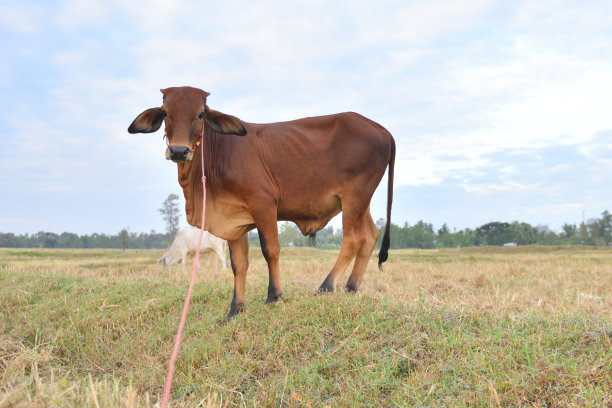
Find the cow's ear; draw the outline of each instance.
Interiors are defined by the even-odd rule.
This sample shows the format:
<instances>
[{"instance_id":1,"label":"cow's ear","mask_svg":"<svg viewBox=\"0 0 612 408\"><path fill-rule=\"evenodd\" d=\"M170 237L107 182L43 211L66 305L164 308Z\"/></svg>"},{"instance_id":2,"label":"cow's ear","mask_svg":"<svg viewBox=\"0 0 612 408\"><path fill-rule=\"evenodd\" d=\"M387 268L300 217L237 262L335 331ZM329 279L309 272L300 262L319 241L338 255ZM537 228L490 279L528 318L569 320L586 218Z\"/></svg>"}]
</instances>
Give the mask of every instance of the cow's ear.
<instances>
[{"instance_id":1,"label":"cow's ear","mask_svg":"<svg viewBox=\"0 0 612 408\"><path fill-rule=\"evenodd\" d=\"M247 133L246 129L239 119L233 116L225 114L221 112L210 109L207 110L205 118L207 121L216 132L226 134L233 134L243 136Z\"/></svg>"},{"instance_id":2,"label":"cow's ear","mask_svg":"<svg viewBox=\"0 0 612 408\"><path fill-rule=\"evenodd\" d=\"M157 131L160 127L162 123L165 116L165 111L161 108L151 108L146 110L136 117L128 129L128 133L149 133Z\"/></svg>"}]
</instances>

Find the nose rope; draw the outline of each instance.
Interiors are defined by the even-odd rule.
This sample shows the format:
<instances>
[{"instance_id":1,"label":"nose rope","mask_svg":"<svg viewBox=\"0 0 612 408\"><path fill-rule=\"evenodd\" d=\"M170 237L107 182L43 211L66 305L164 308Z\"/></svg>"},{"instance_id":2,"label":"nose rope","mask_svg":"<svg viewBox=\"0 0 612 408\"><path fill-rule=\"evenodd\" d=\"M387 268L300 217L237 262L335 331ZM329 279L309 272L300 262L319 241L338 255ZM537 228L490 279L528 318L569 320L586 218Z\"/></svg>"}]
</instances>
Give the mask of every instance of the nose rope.
<instances>
[{"instance_id":1,"label":"nose rope","mask_svg":"<svg viewBox=\"0 0 612 408\"><path fill-rule=\"evenodd\" d=\"M200 145L203 140L204 136L204 119L202 119L202 129L201 131L199 140L196 141L195 145L198 146ZM195 152L196 148L194 148L187 151L188 152ZM202 171L203 176L204 175L204 171ZM203 150L203 147L202 148ZM202 163L203 165L203 162Z\"/></svg>"},{"instance_id":2,"label":"nose rope","mask_svg":"<svg viewBox=\"0 0 612 408\"><path fill-rule=\"evenodd\" d=\"M166 408L168 403L171 389L175 363L177 358L186 317L187 312L195 281L197 266L199 262L200 249L204 230L205 222L206 194L206 180L204 168L204 157L203 152L204 146L200 146L201 156L201 168L202 176L203 198L202 204L201 227L192 273L190 284L187 293L182 312L170 360L161 404L161 408ZM200 141L196 142L198 146L203 141L204 135L204 122L203 122L200 137Z\"/></svg>"}]
</instances>

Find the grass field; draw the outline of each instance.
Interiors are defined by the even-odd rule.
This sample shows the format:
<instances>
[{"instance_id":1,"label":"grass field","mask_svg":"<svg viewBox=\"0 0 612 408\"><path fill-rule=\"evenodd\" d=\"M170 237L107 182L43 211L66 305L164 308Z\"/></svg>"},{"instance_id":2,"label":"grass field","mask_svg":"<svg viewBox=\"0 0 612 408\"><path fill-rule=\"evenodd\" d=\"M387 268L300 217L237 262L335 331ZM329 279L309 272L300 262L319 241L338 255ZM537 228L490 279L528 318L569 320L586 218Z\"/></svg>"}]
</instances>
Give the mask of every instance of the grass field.
<instances>
[{"instance_id":1,"label":"grass field","mask_svg":"<svg viewBox=\"0 0 612 408\"><path fill-rule=\"evenodd\" d=\"M173 387L172 406L231 407L380 407L567 407L612 407L612 248L574 248L523 247L392 251L384 272L378 272L373 259L358 294L312 295L334 263L337 251L286 248L280 252L285 301L266 306L267 270L260 252L253 248L247 282L247 311L226 325L223 321L231 301L233 282L231 271L202 266L190 308ZM155 406L160 398L169 357L190 274L190 268L164 270L154 263L162 251L0 249L0 407L78 407Z\"/></svg>"}]
</instances>

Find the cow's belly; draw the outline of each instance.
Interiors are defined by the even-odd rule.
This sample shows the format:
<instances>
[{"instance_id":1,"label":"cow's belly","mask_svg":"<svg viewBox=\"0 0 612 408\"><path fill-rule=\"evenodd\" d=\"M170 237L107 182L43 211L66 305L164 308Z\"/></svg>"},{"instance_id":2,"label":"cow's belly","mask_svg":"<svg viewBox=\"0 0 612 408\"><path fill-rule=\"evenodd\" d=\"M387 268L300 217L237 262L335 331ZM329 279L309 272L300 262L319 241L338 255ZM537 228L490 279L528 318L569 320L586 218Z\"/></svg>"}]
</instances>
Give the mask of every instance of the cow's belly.
<instances>
[{"instance_id":1,"label":"cow's belly","mask_svg":"<svg viewBox=\"0 0 612 408\"><path fill-rule=\"evenodd\" d=\"M317 200L309 199L302 202L296 201L283 201L279 204L278 217L278 221L293 221L304 235L319 231L326 226L328 222L342 210L340 198L336 194L331 194Z\"/></svg>"},{"instance_id":2,"label":"cow's belly","mask_svg":"<svg viewBox=\"0 0 612 408\"><path fill-rule=\"evenodd\" d=\"M295 223L303 234L307 235L320 230L326 226L328 222L342 210L340 198L334 194L330 194L317 200L310 198L306 200L281 200L276 217L280 221L291 221ZM207 196L207 203L205 229L216 236L228 240L234 240L240 238L245 233L256 227L252 216L244 206L228 199L221 199L211 200Z\"/></svg>"}]
</instances>

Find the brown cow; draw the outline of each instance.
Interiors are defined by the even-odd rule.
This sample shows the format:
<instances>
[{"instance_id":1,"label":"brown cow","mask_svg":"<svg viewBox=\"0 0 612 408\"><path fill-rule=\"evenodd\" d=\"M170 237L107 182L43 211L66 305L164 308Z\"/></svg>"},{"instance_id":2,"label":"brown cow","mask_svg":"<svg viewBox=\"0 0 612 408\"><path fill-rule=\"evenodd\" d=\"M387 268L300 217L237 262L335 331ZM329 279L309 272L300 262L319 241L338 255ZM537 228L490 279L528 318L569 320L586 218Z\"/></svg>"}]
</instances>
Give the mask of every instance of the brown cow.
<instances>
[{"instance_id":1,"label":"brown cow","mask_svg":"<svg viewBox=\"0 0 612 408\"><path fill-rule=\"evenodd\" d=\"M389 165L388 184L387 221L378 263L380 268L388 255L395 152L395 142L390 133L379 124L353 112L267 124L249 123L209 108L207 104L209 93L189 86L163 89L163 107L149 109L140 114L129 127L129 133L147 133L157 131L164 120L169 145L165 156L178 164L178 179L185 195L187 221L194 226L201 225L202 195L200 149L204 148L207 197L206 201L205 230L228 241L232 268L235 279L233 298L228 319L242 311L245 299L245 284L248 265L248 231L257 228L263 254L269 269L268 303L283 298L278 264L280 249L278 239L277 220L293 221L305 235L321 230L333 217L342 211L343 240L337 261L317 292L333 292L338 278L355 257L355 262L346 286L346 291L357 291L379 235L369 211L371 198ZM199 143L202 130L205 139Z\"/></svg>"}]
</instances>

